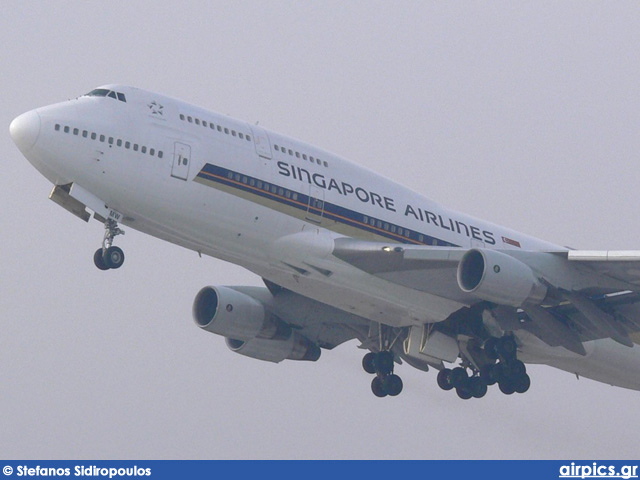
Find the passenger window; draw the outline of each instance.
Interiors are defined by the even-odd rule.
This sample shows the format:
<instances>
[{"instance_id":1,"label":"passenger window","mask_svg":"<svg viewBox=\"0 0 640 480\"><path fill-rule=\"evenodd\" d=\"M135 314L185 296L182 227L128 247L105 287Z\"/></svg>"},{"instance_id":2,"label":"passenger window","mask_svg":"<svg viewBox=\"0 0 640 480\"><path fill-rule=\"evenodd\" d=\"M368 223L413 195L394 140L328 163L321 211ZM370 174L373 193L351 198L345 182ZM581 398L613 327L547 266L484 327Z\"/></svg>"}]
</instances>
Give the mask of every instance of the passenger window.
<instances>
[{"instance_id":1,"label":"passenger window","mask_svg":"<svg viewBox=\"0 0 640 480\"><path fill-rule=\"evenodd\" d=\"M205 127L207 127L207 125L208 125L206 121L202 121L202 125Z\"/></svg>"},{"instance_id":2,"label":"passenger window","mask_svg":"<svg viewBox=\"0 0 640 480\"><path fill-rule=\"evenodd\" d=\"M136 151L138 151L139 146L137 145L139 144L134 144L133 146L133 150Z\"/></svg>"},{"instance_id":3,"label":"passenger window","mask_svg":"<svg viewBox=\"0 0 640 480\"><path fill-rule=\"evenodd\" d=\"M131 144L129 143L131 142L127 141L125 143L125 148L128 149L129 149Z\"/></svg>"},{"instance_id":4,"label":"passenger window","mask_svg":"<svg viewBox=\"0 0 640 480\"><path fill-rule=\"evenodd\" d=\"M243 133L239 133L239 137L240 139L244 139L244 137Z\"/></svg>"},{"instance_id":5,"label":"passenger window","mask_svg":"<svg viewBox=\"0 0 640 480\"><path fill-rule=\"evenodd\" d=\"M79 129L78 128L74 128L73 130L73 134L76 135L80 134L79 133Z\"/></svg>"},{"instance_id":6,"label":"passenger window","mask_svg":"<svg viewBox=\"0 0 640 480\"><path fill-rule=\"evenodd\" d=\"M106 137L104 135L100 135L99 140L101 141L99 142L104 142Z\"/></svg>"},{"instance_id":7,"label":"passenger window","mask_svg":"<svg viewBox=\"0 0 640 480\"><path fill-rule=\"evenodd\" d=\"M65 126L64 128L64 132L67 133L71 132L70 131L70 127L69 126Z\"/></svg>"},{"instance_id":8,"label":"passenger window","mask_svg":"<svg viewBox=\"0 0 640 480\"><path fill-rule=\"evenodd\" d=\"M84 130L83 129L82 136L85 138L89 137L88 136L88 131Z\"/></svg>"},{"instance_id":9,"label":"passenger window","mask_svg":"<svg viewBox=\"0 0 640 480\"><path fill-rule=\"evenodd\" d=\"M159 151L158 153L158 157L161 158L163 158L163 151Z\"/></svg>"},{"instance_id":10,"label":"passenger window","mask_svg":"<svg viewBox=\"0 0 640 480\"><path fill-rule=\"evenodd\" d=\"M141 149L141 153L145 153L147 152L147 148L146 146L142 146Z\"/></svg>"},{"instance_id":11,"label":"passenger window","mask_svg":"<svg viewBox=\"0 0 640 480\"><path fill-rule=\"evenodd\" d=\"M114 141L114 138L113 137L109 137L108 141L109 145L113 145Z\"/></svg>"},{"instance_id":12,"label":"passenger window","mask_svg":"<svg viewBox=\"0 0 640 480\"><path fill-rule=\"evenodd\" d=\"M251 141L251 137L248 135L247 134L246 139L247 141Z\"/></svg>"},{"instance_id":13,"label":"passenger window","mask_svg":"<svg viewBox=\"0 0 640 480\"><path fill-rule=\"evenodd\" d=\"M215 129L215 125L211 123L209 124L209 128L213 130Z\"/></svg>"},{"instance_id":14,"label":"passenger window","mask_svg":"<svg viewBox=\"0 0 640 480\"><path fill-rule=\"evenodd\" d=\"M122 141L121 139L118 139L117 142L116 141L118 147L121 147L123 142Z\"/></svg>"},{"instance_id":15,"label":"passenger window","mask_svg":"<svg viewBox=\"0 0 640 480\"><path fill-rule=\"evenodd\" d=\"M224 128L224 132L225 134L229 134L229 130L228 128Z\"/></svg>"},{"instance_id":16,"label":"passenger window","mask_svg":"<svg viewBox=\"0 0 640 480\"><path fill-rule=\"evenodd\" d=\"M192 123L193 122L193 118L190 116L188 116L187 119L189 123Z\"/></svg>"},{"instance_id":17,"label":"passenger window","mask_svg":"<svg viewBox=\"0 0 640 480\"><path fill-rule=\"evenodd\" d=\"M325 161L323 163L326 168L328 168L328 163L329 162Z\"/></svg>"},{"instance_id":18,"label":"passenger window","mask_svg":"<svg viewBox=\"0 0 640 480\"><path fill-rule=\"evenodd\" d=\"M220 125L219 126L218 124L217 129L220 133L221 131L222 133L222 129Z\"/></svg>"},{"instance_id":19,"label":"passenger window","mask_svg":"<svg viewBox=\"0 0 640 480\"><path fill-rule=\"evenodd\" d=\"M54 131L59 131L60 129L60 124L56 124L54 128L56 130Z\"/></svg>"},{"instance_id":20,"label":"passenger window","mask_svg":"<svg viewBox=\"0 0 640 480\"><path fill-rule=\"evenodd\" d=\"M183 122L185 119L185 118L184 114L180 114L180 118Z\"/></svg>"},{"instance_id":21,"label":"passenger window","mask_svg":"<svg viewBox=\"0 0 640 480\"><path fill-rule=\"evenodd\" d=\"M236 137L234 136L236 136L236 131L234 130L231 131L232 136Z\"/></svg>"},{"instance_id":22,"label":"passenger window","mask_svg":"<svg viewBox=\"0 0 640 480\"><path fill-rule=\"evenodd\" d=\"M195 123L196 125L200 125L200 120L197 118L195 118Z\"/></svg>"},{"instance_id":23,"label":"passenger window","mask_svg":"<svg viewBox=\"0 0 640 480\"><path fill-rule=\"evenodd\" d=\"M299 152L295 152L296 157L299 158L300 158L300 153Z\"/></svg>"},{"instance_id":24,"label":"passenger window","mask_svg":"<svg viewBox=\"0 0 640 480\"><path fill-rule=\"evenodd\" d=\"M96 140L97 136L98 135L94 132L91 133L91 138L92 140Z\"/></svg>"},{"instance_id":25,"label":"passenger window","mask_svg":"<svg viewBox=\"0 0 640 480\"><path fill-rule=\"evenodd\" d=\"M303 160L307 160L307 155L305 154L303 154Z\"/></svg>"},{"instance_id":26,"label":"passenger window","mask_svg":"<svg viewBox=\"0 0 640 480\"><path fill-rule=\"evenodd\" d=\"M279 146L278 145L274 145L275 150L278 151L279 151Z\"/></svg>"},{"instance_id":27,"label":"passenger window","mask_svg":"<svg viewBox=\"0 0 640 480\"><path fill-rule=\"evenodd\" d=\"M155 155L155 151L152 147L149 152L150 155L153 156Z\"/></svg>"}]
</instances>

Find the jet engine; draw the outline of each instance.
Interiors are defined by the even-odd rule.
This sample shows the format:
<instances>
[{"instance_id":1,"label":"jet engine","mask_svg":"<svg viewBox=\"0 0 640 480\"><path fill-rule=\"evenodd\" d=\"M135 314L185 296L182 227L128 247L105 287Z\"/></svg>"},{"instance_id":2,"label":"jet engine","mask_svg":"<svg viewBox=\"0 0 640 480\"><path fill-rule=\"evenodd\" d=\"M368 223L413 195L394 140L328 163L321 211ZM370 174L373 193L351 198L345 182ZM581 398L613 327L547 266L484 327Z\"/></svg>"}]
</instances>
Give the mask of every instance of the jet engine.
<instances>
[{"instance_id":1,"label":"jet engine","mask_svg":"<svg viewBox=\"0 0 640 480\"><path fill-rule=\"evenodd\" d=\"M482 299L498 304L519 307L526 303L540 304L544 299L547 293L547 289L538 279L530 267L524 263L509 255L494 250L476 249L470 249L463 257L458 266L457 275L458 284L462 291L472 294Z\"/></svg>"},{"instance_id":2,"label":"jet engine","mask_svg":"<svg viewBox=\"0 0 640 480\"><path fill-rule=\"evenodd\" d=\"M226 339L227 346L234 352L256 359L278 363L286 359L295 360L315 361L319 359L321 352L320 348L301 335L293 333L287 340L273 340L256 338L248 341L243 341L231 338Z\"/></svg>"},{"instance_id":3,"label":"jet engine","mask_svg":"<svg viewBox=\"0 0 640 480\"><path fill-rule=\"evenodd\" d=\"M193 306L193 317L198 326L204 330L224 336L245 341L256 338L265 339L288 339L292 333L290 327L268 313L261 302L245 294L228 287L220 286L215 287L209 286L203 288L196 296Z\"/></svg>"},{"instance_id":4,"label":"jet engine","mask_svg":"<svg viewBox=\"0 0 640 480\"><path fill-rule=\"evenodd\" d=\"M303 335L292 331L291 327L267 311L260 301L246 294L229 287L219 286L203 287L196 296L193 306L193 317L197 325L204 330L226 337L227 346L234 352L256 359L278 363L286 359L316 361L320 356L322 350Z\"/></svg>"}]
</instances>

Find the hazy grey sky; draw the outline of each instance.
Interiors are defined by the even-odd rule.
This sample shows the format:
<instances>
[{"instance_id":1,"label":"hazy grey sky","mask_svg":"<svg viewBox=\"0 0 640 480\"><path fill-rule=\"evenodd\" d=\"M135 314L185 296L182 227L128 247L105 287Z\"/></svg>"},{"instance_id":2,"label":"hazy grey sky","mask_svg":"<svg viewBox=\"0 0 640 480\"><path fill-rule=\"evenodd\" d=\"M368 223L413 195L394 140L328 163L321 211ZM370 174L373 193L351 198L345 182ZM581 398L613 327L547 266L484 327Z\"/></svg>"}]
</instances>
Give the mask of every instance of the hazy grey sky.
<instances>
[{"instance_id":1,"label":"hazy grey sky","mask_svg":"<svg viewBox=\"0 0 640 480\"><path fill-rule=\"evenodd\" d=\"M495 387L481 400L463 401L436 386L435 373L399 367L406 388L399 398L375 399L360 364L363 353L353 341L324 354L319 362L271 365L231 353L220 337L199 330L191 319L192 299L203 285L230 284L260 285L260 279L238 267L192 253L131 230L117 240L128 256L125 266L117 271L99 272L91 260L102 239L101 223L85 224L47 199L51 186L21 155L7 134L10 120L24 111L77 96L105 83L126 83L181 98L318 145L382 173L446 205L563 245L585 248L640 249L638 169L640 161L640 2L368 2L192 1L62 2L5 1L0 18L1 149L3 154L0 302L0 456L6 458L416 458L638 458L640 394L583 379L546 367L530 367L532 387L526 395L503 396Z\"/></svg>"}]
</instances>

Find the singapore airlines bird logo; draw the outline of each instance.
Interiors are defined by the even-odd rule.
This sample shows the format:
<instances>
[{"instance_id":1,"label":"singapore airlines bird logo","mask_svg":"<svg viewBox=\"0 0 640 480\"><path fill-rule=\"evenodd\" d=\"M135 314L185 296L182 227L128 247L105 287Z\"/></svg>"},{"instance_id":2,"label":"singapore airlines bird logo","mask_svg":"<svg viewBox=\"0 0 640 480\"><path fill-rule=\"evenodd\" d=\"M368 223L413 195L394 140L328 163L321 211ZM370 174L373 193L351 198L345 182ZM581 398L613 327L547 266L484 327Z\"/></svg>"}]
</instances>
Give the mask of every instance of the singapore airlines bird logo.
<instances>
[{"instance_id":1,"label":"singapore airlines bird logo","mask_svg":"<svg viewBox=\"0 0 640 480\"><path fill-rule=\"evenodd\" d=\"M155 101L150 102L148 105L152 115L163 116L163 109L164 109L163 105L162 105Z\"/></svg>"}]
</instances>

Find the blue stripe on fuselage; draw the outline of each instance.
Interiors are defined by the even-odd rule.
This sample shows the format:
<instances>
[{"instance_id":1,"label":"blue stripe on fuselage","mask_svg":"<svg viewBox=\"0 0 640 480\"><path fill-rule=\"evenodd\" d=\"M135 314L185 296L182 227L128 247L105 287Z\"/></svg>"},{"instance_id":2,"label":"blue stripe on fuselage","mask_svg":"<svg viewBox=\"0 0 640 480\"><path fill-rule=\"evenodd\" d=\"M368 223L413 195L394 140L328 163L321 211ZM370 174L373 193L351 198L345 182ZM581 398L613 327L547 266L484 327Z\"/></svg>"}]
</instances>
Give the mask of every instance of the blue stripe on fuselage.
<instances>
[{"instance_id":1,"label":"blue stripe on fuselage","mask_svg":"<svg viewBox=\"0 0 640 480\"><path fill-rule=\"evenodd\" d=\"M211 181L265 198L324 218L403 243L453 247L458 246L445 241L356 211L300 193L276 184L264 181L254 177L222 167L207 163L196 176L202 179Z\"/></svg>"}]
</instances>

